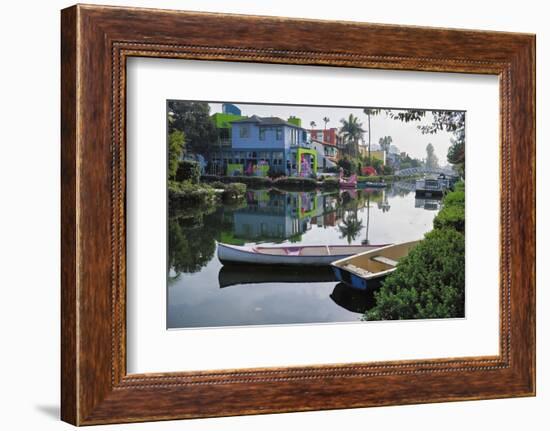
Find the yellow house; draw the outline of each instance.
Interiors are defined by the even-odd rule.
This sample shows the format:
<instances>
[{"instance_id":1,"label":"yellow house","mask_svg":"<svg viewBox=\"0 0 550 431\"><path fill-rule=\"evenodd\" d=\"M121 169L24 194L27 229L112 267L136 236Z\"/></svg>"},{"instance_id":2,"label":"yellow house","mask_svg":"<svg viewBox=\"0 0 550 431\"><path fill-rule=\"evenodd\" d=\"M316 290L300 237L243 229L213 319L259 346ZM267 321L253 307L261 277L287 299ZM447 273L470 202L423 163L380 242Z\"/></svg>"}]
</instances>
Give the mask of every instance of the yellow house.
<instances>
[{"instance_id":1,"label":"yellow house","mask_svg":"<svg viewBox=\"0 0 550 431\"><path fill-rule=\"evenodd\" d=\"M377 159L381 161L385 166L386 162L386 151L382 150L371 150L370 154L373 159ZM368 150L368 146L361 145L359 148L360 149L360 153L362 157L368 157L369 153Z\"/></svg>"}]
</instances>

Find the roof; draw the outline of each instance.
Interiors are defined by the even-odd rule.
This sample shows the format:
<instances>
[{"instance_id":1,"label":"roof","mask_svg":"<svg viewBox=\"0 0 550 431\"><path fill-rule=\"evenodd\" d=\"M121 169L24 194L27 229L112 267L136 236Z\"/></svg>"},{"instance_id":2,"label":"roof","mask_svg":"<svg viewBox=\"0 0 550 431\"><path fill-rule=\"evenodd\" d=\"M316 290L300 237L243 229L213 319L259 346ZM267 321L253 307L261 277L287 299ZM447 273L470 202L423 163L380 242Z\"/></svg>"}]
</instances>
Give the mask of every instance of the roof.
<instances>
[{"instance_id":1,"label":"roof","mask_svg":"<svg viewBox=\"0 0 550 431\"><path fill-rule=\"evenodd\" d=\"M260 117L256 115L252 115L251 117L240 120L232 121L231 120L231 124L238 124L253 123L259 126L285 126L297 128L302 129L301 127L284 120L278 117Z\"/></svg>"},{"instance_id":2,"label":"roof","mask_svg":"<svg viewBox=\"0 0 550 431\"><path fill-rule=\"evenodd\" d=\"M323 145L332 147L336 147L336 144L334 143L329 142L316 139L311 139L312 142L318 143Z\"/></svg>"}]
</instances>

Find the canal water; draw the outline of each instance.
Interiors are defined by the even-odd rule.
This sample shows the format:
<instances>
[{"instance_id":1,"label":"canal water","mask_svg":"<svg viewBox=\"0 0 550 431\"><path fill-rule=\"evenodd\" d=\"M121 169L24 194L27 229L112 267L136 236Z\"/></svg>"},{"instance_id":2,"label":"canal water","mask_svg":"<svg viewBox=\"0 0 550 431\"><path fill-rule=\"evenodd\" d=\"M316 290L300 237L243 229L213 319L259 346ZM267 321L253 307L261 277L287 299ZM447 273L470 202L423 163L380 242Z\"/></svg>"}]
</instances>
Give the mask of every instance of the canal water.
<instances>
[{"instance_id":1,"label":"canal water","mask_svg":"<svg viewBox=\"0 0 550 431\"><path fill-rule=\"evenodd\" d=\"M421 239L425 233L432 229L432 222L440 207L440 201L436 199L420 199L405 185L396 184L383 189L327 192L287 192L272 190L258 190L248 191L245 199L236 204L221 204L170 212L169 220L168 281L167 327L171 329L249 325L319 323L360 321L365 311L375 305L374 288L366 292L354 290L335 280L330 269L308 268L265 268L250 266L222 266L216 255L216 241L238 245L291 245L384 244Z\"/></svg>"}]
</instances>

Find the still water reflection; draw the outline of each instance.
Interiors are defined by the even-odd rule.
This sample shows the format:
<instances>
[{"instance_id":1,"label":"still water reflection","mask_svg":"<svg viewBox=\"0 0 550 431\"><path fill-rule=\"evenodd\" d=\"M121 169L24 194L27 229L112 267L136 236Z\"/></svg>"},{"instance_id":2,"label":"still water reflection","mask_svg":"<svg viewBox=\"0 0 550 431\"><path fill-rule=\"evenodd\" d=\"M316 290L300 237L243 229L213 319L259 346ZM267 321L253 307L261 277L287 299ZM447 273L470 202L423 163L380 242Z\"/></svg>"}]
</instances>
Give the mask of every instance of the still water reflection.
<instances>
[{"instance_id":1,"label":"still water reflection","mask_svg":"<svg viewBox=\"0 0 550 431\"><path fill-rule=\"evenodd\" d=\"M395 185L382 190L362 190L341 192L286 192L271 190L248 191L245 200L235 205L218 205L171 213L169 220L169 261L167 323L168 328L210 327L244 325L313 323L359 321L364 312L375 304L373 289L366 292L357 291L335 281L330 269L237 267L222 266L216 256L216 241L238 245L249 245L261 243L266 245L287 244L320 245L349 244L381 244L408 241L421 238L424 233L432 229L432 222L440 206L440 201L435 199L416 199L414 193Z\"/></svg>"}]
</instances>

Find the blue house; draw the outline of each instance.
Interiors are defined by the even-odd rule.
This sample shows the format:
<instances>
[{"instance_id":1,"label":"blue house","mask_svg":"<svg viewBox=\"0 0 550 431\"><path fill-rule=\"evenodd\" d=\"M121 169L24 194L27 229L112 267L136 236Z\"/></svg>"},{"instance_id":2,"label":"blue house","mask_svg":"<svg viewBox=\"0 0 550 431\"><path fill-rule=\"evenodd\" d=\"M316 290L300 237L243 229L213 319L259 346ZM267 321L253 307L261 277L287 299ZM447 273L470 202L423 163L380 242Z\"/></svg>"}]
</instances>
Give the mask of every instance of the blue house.
<instances>
[{"instance_id":1,"label":"blue house","mask_svg":"<svg viewBox=\"0 0 550 431\"><path fill-rule=\"evenodd\" d=\"M317 159L316 152L308 143L306 130L301 127L299 119L292 117L287 121L277 117L261 117L254 115L248 118L231 121L230 149L228 145L213 162L224 165L227 175L241 174L266 176L269 171L290 175L308 176L317 172Z\"/></svg>"}]
</instances>

